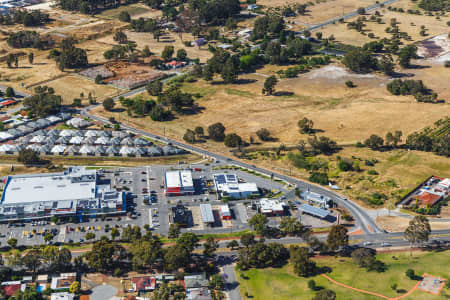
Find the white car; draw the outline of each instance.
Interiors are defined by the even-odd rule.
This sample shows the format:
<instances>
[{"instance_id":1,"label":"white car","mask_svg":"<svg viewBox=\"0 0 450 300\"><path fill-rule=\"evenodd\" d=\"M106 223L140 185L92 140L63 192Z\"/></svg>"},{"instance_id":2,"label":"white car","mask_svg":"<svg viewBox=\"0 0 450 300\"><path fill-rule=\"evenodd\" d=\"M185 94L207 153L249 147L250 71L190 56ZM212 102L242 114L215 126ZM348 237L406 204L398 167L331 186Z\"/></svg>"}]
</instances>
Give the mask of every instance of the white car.
<instances>
[{"instance_id":1,"label":"white car","mask_svg":"<svg viewBox=\"0 0 450 300\"><path fill-rule=\"evenodd\" d=\"M365 246L373 245L372 244L372 242L368 241L367 241L362 244Z\"/></svg>"}]
</instances>

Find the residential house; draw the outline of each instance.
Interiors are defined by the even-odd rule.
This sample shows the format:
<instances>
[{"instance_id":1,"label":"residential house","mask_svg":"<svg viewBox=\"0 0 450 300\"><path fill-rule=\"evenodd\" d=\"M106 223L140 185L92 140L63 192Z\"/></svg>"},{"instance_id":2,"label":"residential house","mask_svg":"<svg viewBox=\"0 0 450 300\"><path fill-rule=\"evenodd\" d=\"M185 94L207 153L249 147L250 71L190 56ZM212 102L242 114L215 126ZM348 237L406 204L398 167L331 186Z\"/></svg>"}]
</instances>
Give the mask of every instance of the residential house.
<instances>
[{"instance_id":1,"label":"residential house","mask_svg":"<svg viewBox=\"0 0 450 300\"><path fill-rule=\"evenodd\" d=\"M75 297L75 295L71 293L65 292L60 292L58 293L52 293L51 296L50 300L73 300Z\"/></svg>"},{"instance_id":2,"label":"residential house","mask_svg":"<svg viewBox=\"0 0 450 300\"><path fill-rule=\"evenodd\" d=\"M3 295L7 298L11 297L17 290L25 291L26 285L20 281L6 281L8 282L3 282L1 283L1 287L3 291Z\"/></svg>"},{"instance_id":3,"label":"residential house","mask_svg":"<svg viewBox=\"0 0 450 300\"><path fill-rule=\"evenodd\" d=\"M184 276L184 285L186 289L197 288L208 287L209 283L208 279L206 278L206 274L204 271L203 273L191 274Z\"/></svg>"},{"instance_id":4,"label":"residential house","mask_svg":"<svg viewBox=\"0 0 450 300\"><path fill-rule=\"evenodd\" d=\"M208 288L204 287L200 288L196 288L188 289L186 291L187 300L210 300L212 299L210 290Z\"/></svg>"},{"instance_id":5,"label":"residential house","mask_svg":"<svg viewBox=\"0 0 450 300\"><path fill-rule=\"evenodd\" d=\"M155 289L156 285L156 280L154 277L148 276L141 276L139 277L135 277L131 279L132 284L134 293L135 292L139 292L138 293L151 291Z\"/></svg>"},{"instance_id":6,"label":"residential house","mask_svg":"<svg viewBox=\"0 0 450 300\"><path fill-rule=\"evenodd\" d=\"M51 289L54 290L58 290L65 289L69 288L74 281L76 281L76 273L61 273L60 276L56 276L52 277L51 284Z\"/></svg>"}]
</instances>

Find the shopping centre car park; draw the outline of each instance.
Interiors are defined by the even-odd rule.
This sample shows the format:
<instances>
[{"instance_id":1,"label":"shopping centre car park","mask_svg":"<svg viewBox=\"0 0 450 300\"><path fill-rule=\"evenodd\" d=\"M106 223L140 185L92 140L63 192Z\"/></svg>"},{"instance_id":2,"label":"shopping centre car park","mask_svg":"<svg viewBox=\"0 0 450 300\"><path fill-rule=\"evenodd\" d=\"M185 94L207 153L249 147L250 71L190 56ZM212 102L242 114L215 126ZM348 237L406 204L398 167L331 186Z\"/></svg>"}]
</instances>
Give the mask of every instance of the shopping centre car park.
<instances>
[{"instance_id":1,"label":"shopping centre car park","mask_svg":"<svg viewBox=\"0 0 450 300\"><path fill-rule=\"evenodd\" d=\"M76 223L65 222L57 225L51 223L48 217L44 220L28 220L16 222L12 224L5 222L0 225L0 241L1 245L6 245L9 238L16 238L19 245L25 245L44 244L43 231L54 229L52 243L87 242L85 236L87 232L93 232L97 240L103 235L110 236L110 229L115 226L121 231L126 226L139 226L143 229L147 223L154 233L167 235L169 227L169 215L172 207L182 203L196 218L195 223L201 223L200 204L209 203L213 209L216 222L211 226L204 224L181 229L184 231L191 231L197 233L221 233L242 230L248 228L247 220L252 213L250 200L241 199L228 202L233 220L221 222L220 207L223 203L216 193L208 193L214 189L213 174L236 174L240 182L256 183L258 187L269 191L282 193L283 202L294 197L294 193L285 184L239 170L221 169L217 171L218 164L196 164L191 166L181 163L177 165L163 166L158 165L154 166L127 168L106 168L97 170L98 180L104 183L110 184L112 188L123 191L129 199L127 212L116 216L104 215L106 216L97 215ZM195 190L193 195L165 196L165 173L178 170L185 170L191 172ZM278 222L280 218L271 218L271 224Z\"/></svg>"}]
</instances>

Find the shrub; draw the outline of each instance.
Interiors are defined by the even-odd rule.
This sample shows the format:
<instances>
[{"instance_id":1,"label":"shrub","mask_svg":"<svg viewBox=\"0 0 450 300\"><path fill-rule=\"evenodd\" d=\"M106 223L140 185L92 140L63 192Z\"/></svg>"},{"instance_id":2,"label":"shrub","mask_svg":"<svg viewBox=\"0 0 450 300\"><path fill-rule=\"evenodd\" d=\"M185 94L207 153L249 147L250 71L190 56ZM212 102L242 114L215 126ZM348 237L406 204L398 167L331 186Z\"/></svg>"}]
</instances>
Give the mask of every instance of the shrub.
<instances>
[{"instance_id":1,"label":"shrub","mask_svg":"<svg viewBox=\"0 0 450 300\"><path fill-rule=\"evenodd\" d=\"M356 85L351 81L346 81L345 84L347 87L352 88L356 87Z\"/></svg>"},{"instance_id":2,"label":"shrub","mask_svg":"<svg viewBox=\"0 0 450 300\"><path fill-rule=\"evenodd\" d=\"M370 175L378 175L379 173L375 170L371 169L370 171L369 169L367 173Z\"/></svg>"},{"instance_id":3,"label":"shrub","mask_svg":"<svg viewBox=\"0 0 450 300\"><path fill-rule=\"evenodd\" d=\"M242 142L242 138L238 135L235 133L229 133L231 134L227 134L224 139L224 144L228 147L235 147L239 146Z\"/></svg>"},{"instance_id":4,"label":"shrub","mask_svg":"<svg viewBox=\"0 0 450 300\"><path fill-rule=\"evenodd\" d=\"M407 271L406 269L405 275L412 280L416 279L415 278L415 273L413 269L408 269Z\"/></svg>"},{"instance_id":5,"label":"shrub","mask_svg":"<svg viewBox=\"0 0 450 300\"><path fill-rule=\"evenodd\" d=\"M314 291L315 291L317 287L316 288L316 284L315 281L311 279L311 280L308 281L308 288Z\"/></svg>"},{"instance_id":6,"label":"shrub","mask_svg":"<svg viewBox=\"0 0 450 300\"><path fill-rule=\"evenodd\" d=\"M322 185L327 185L329 181L328 176L326 173L314 172L313 171L310 175L309 179L311 182L318 183Z\"/></svg>"}]
</instances>

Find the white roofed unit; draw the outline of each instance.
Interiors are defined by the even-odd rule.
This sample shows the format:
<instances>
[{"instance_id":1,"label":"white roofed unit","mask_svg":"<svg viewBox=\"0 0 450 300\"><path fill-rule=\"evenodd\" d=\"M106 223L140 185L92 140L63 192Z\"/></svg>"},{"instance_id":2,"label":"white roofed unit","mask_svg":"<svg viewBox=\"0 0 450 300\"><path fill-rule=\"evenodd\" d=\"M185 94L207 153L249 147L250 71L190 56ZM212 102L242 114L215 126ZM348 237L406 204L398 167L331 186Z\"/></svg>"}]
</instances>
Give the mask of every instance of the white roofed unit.
<instances>
[{"instance_id":1,"label":"white roofed unit","mask_svg":"<svg viewBox=\"0 0 450 300\"><path fill-rule=\"evenodd\" d=\"M277 215L284 214L284 203L278 200L274 199L261 199L259 202L258 206L259 206L260 213L273 215Z\"/></svg>"},{"instance_id":2,"label":"white roofed unit","mask_svg":"<svg viewBox=\"0 0 450 300\"><path fill-rule=\"evenodd\" d=\"M223 220L226 220L231 219L231 213L230 209L228 205L221 205L220 208L221 215Z\"/></svg>"},{"instance_id":3,"label":"white roofed unit","mask_svg":"<svg viewBox=\"0 0 450 300\"><path fill-rule=\"evenodd\" d=\"M305 200L310 204L312 204L323 208L327 208L329 207L328 203L332 199L328 197L314 192L309 191L305 191L300 194L301 198Z\"/></svg>"},{"instance_id":4,"label":"white roofed unit","mask_svg":"<svg viewBox=\"0 0 450 300\"><path fill-rule=\"evenodd\" d=\"M82 144L83 140L83 138L78 136L76 136L72 137L69 141L70 144L75 144L79 145Z\"/></svg>"},{"instance_id":5,"label":"white roofed unit","mask_svg":"<svg viewBox=\"0 0 450 300\"><path fill-rule=\"evenodd\" d=\"M165 191L166 195L173 195L194 194L194 186L191 171L182 170L180 171L172 171L166 172L165 177Z\"/></svg>"},{"instance_id":6,"label":"white roofed unit","mask_svg":"<svg viewBox=\"0 0 450 300\"><path fill-rule=\"evenodd\" d=\"M225 173L221 174L214 174L213 177L216 188L219 193L224 197L240 198L244 198L250 196L256 196L260 194L257 185L254 183L240 183L236 175L234 174Z\"/></svg>"},{"instance_id":7,"label":"white roofed unit","mask_svg":"<svg viewBox=\"0 0 450 300\"><path fill-rule=\"evenodd\" d=\"M209 204L200 204L200 208L203 222L206 223L210 224L215 222L213 213L212 208L213 207Z\"/></svg>"},{"instance_id":8,"label":"white roofed unit","mask_svg":"<svg viewBox=\"0 0 450 300\"><path fill-rule=\"evenodd\" d=\"M450 179L448 178L446 178L442 180L436 185L437 190L438 189L440 189L446 192L449 192L450 190Z\"/></svg>"}]
</instances>

